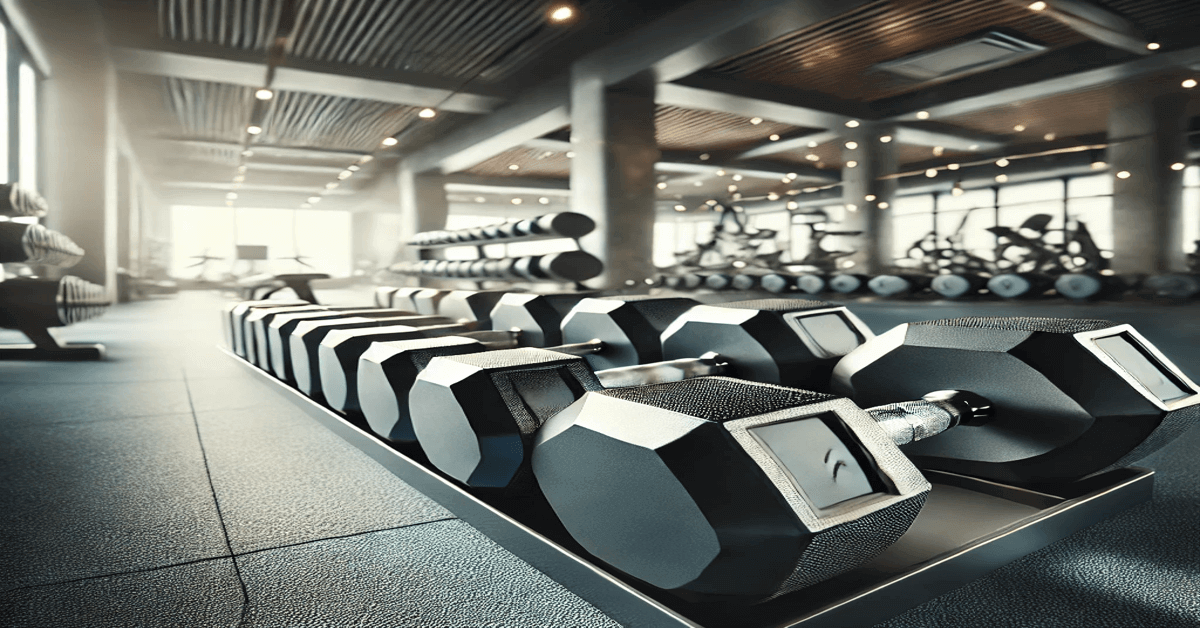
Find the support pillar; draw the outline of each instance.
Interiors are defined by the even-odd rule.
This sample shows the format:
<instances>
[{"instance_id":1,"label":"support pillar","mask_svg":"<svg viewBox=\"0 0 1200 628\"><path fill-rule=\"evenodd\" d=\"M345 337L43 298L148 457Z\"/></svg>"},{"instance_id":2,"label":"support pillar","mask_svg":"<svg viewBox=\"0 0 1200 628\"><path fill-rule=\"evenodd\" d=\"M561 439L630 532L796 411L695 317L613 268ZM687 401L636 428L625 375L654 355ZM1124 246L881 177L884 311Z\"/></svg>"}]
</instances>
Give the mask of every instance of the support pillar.
<instances>
[{"instance_id":1,"label":"support pillar","mask_svg":"<svg viewBox=\"0 0 1200 628\"><path fill-rule=\"evenodd\" d=\"M834 228L838 230L863 231L860 236L846 238L841 241L858 252L842 260L842 271L874 274L887 271L892 265L892 250L893 228L891 217L891 209L897 189L897 179L879 180L881 176L896 173L896 141L880 142L881 137L894 137L894 129L888 126L864 125L847 131L842 138L842 153L844 166L842 171L843 199L846 206L843 221ZM855 148L848 147L847 142L857 143ZM847 262L853 262L852 266L846 267Z\"/></svg>"},{"instance_id":2,"label":"support pillar","mask_svg":"<svg viewBox=\"0 0 1200 628\"><path fill-rule=\"evenodd\" d=\"M599 77L574 74L571 83L571 140L574 153L570 178L572 211L587 215L595 221L596 229L580 241L584 250L598 257L604 264L604 273L587 283L596 288L623 288L639 284L654 274L653 255L653 236L655 220L656 180L654 168L660 156L655 137L655 108L653 86L648 80L609 89Z\"/></svg>"},{"instance_id":3,"label":"support pillar","mask_svg":"<svg viewBox=\"0 0 1200 628\"><path fill-rule=\"evenodd\" d=\"M393 261L415 261L421 258L421 249L405 245L416 233L444 228L448 217L449 205L445 191L445 177L439 173L425 173L417 172L402 162L398 171L398 177L401 223L399 247Z\"/></svg>"},{"instance_id":4,"label":"support pillar","mask_svg":"<svg viewBox=\"0 0 1200 628\"><path fill-rule=\"evenodd\" d=\"M1113 204L1114 256L1111 268L1118 273L1137 274L1187 270L1187 260L1180 241L1183 224L1183 172L1170 169L1172 164L1186 161L1186 118L1187 96L1175 88L1177 81L1148 80L1137 88L1117 90L1109 116L1109 145L1106 155L1112 176L1128 171L1129 178L1114 178Z\"/></svg>"}]
</instances>

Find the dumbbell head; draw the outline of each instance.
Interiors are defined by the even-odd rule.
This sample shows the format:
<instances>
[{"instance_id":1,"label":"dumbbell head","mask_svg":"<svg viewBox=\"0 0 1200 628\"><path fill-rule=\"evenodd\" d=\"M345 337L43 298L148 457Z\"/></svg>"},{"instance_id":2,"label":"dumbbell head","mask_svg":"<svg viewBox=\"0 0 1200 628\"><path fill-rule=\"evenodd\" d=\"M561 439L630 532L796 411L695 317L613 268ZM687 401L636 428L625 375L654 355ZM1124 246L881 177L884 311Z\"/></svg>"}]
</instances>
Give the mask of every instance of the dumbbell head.
<instances>
[{"instance_id":1,"label":"dumbbell head","mask_svg":"<svg viewBox=\"0 0 1200 628\"><path fill-rule=\"evenodd\" d=\"M302 305L311 305L310 303L300 300L272 299L244 301L227 304L222 311L222 323L225 328L225 336L231 349L237 354L244 357L247 351L244 342L244 318L252 309Z\"/></svg>"},{"instance_id":2,"label":"dumbbell head","mask_svg":"<svg viewBox=\"0 0 1200 628\"><path fill-rule=\"evenodd\" d=\"M564 319L574 306L583 299L589 297L589 293L568 293L546 294L524 293L509 293L502 295L489 314L492 328L498 330L521 329L521 346L542 347L557 345L563 343L561 327Z\"/></svg>"},{"instance_id":3,"label":"dumbbell head","mask_svg":"<svg viewBox=\"0 0 1200 628\"><path fill-rule=\"evenodd\" d=\"M731 287L733 277L728 273L719 272L710 274L704 279L704 287L714 290L723 290Z\"/></svg>"},{"instance_id":4,"label":"dumbbell head","mask_svg":"<svg viewBox=\"0 0 1200 628\"><path fill-rule=\"evenodd\" d=\"M825 278L819 275L811 274L805 274L796 278L796 285L799 291L809 294L817 294L826 290L827 284Z\"/></svg>"},{"instance_id":5,"label":"dumbbell head","mask_svg":"<svg viewBox=\"0 0 1200 628\"><path fill-rule=\"evenodd\" d=\"M879 275L870 279L867 284L869 289L877 295L886 297L906 295L916 292L928 284L928 278L912 275Z\"/></svg>"},{"instance_id":6,"label":"dumbbell head","mask_svg":"<svg viewBox=\"0 0 1200 628\"><path fill-rule=\"evenodd\" d=\"M535 440L532 468L541 489L569 533L593 555L620 570L657 587L678 593L760 600L795 591L865 562L898 539L916 518L931 487L868 414L846 398L722 377L706 377L679 382L587 393L544 425Z\"/></svg>"},{"instance_id":7,"label":"dumbbell head","mask_svg":"<svg viewBox=\"0 0 1200 628\"><path fill-rule=\"evenodd\" d=\"M852 274L835 274L828 279L827 286L831 291L843 294L848 294L858 292L864 289L867 283L867 279L865 276Z\"/></svg>"},{"instance_id":8,"label":"dumbbell head","mask_svg":"<svg viewBox=\"0 0 1200 628\"><path fill-rule=\"evenodd\" d=\"M243 343L245 351L244 356L247 360L261 368L269 369L270 359L269 342L267 338L267 331L275 316L288 313L331 311L324 306L308 304L310 305L285 306L276 308L257 308L247 313L243 319Z\"/></svg>"},{"instance_id":9,"label":"dumbbell head","mask_svg":"<svg viewBox=\"0 0 1200 628\"><path fill-rule=\"evenodd\" d=\"M431 289L428 288L420 290L412 295L412 300L418 314L429 315L433 315L438 313L438 308L440 303L449 292L445 290ZM440 264L445 260L437 262Z\"/></svg>"},{"instance_id":10,"label":"dumbbell head","mask_svg":"<svg viewBox=\"0 0 1200 628\"><path fill-rule=\"evenodd\" d=\"M58 266L64 268L73 266L82 259L85 251L66 236L36 223L30 224L8 221L0 222L0 263L21 263Z\"/></svg>"},{"instance_id":11,"label":"dumbbell head","mask_svg":"<svg viewBox=\"0 0 1200 628\"><path fill-rule=\"evenodd\" d=\"M598 379L582 358L542 349L524 348L436 358L419 374L409 393L409 403L414 433L434 466L463 483L482 488L510 488L520 491L528 490L532 479L528 466L534 433L546 418L567 407L586 391L602 389Z\"/></svg>"},{"instance_id":12,"label":"dumbbell head","mask_svg":"<svg viewBox=\"0 0 1200 628\"><path fill-rule=\"evenodd\" d=\"M1200 417L1200 389L1132 327L1106 321L1042 318L963 318L901 325L873 339L845 357L834 370L833 389L865 407L912 399L935 389L969 390L993 401L996 417L986 425L957 429L903 448L919 466L1013 484L1029 486L1069 481L1130 464L1171 440Z\"/></svg>"},{"instance_id":13,"label":"dumbbell head","mask_svg":"<svg viewBox=\"0 0 1200 628\"><path fill-rule=\"evenodd\" d=\"M379 343L367 350L358 361L356 381L360 409L374 432L393 441L412 442L415 438L409 411L409 393L417 376L434 357L459 355L487 350L488 346L476 340L449 336L435 339ZM514 329L518 334L505 340L512 342L512 346L546 346L561 343L560 323L569 308L587 295L579 293L548 294L510 293L503 296L492 312L493 335L497 336Z\"/></svg>"},{"instance_id":14,"label":"dumbbell head","mask_svg":"<svg viewBox=\"0 0 1200 628\"><path fill-rule=\"evenodd\" d=\"M961 298L975 295L985 284L986 278L977 275L957 274L943 274L933 278L930 284L931 289L936 293L947 298Z\"/></svg>"},{"instance_id":15,"label":"dumbbell head","mask_svg":"<svg viewBox=\"0 0 1200 628\"><path fill-rule=\"evenodd\" d=\"M398 289L397 287L389 286L377 286L374 291L374 303L376 307L391 307L392 296Z\"/></svg>"},{"instance_id":16,"label":"dumbbell head","mask_svg":"<svg viewBox=\"0 0 1200 628\"><path fill-rule=\"evenodd\" d=\"M1010 298L1033 297L1041 294L1050 287L1052 281L1047 276L1031 273L1002 273L994 276L988 280L987 287L990 292L1003 298Z\"/></svg>"},{"instance_id":17,"label":"dumbbell head","mask_svg":"<svg viewBox=\"0 0 1200 628\"><path fill-rule=\"evenodd\" d=\"M413 297L423 289L419 287L405 287L397 288L391 295L387 307L414 312L417 312L417 307Z\"/></svg>"},{"instance_id":18,"label":"dumbbell head","mask_svg":"<svg viewBox=\"0 0 1200 628\"><path fill-rule=\"evenodd\" d=\"M266 333L267 343L267 362L271 371L279 378L289 383L295 383L295 377L291 366L290 335L300 323L309 320L326 320L339 319L351 316L366 316L389 311L375 308L356 310L316 309L282 313L276 313L268 325Z\"/></svg>"},{"instance_id":19,"label":"dumbbell head","mask_svg":"<svg viewBox=\"0 0 1200 628\"><path fill-rule=\"evenodd\" d=\"M500 300L508 292L497 290L456 290L448 292L438 306L438 314L453 320L474 322L484 327L491 326L490 313Z\"/></svg>"},{"instance_id":20,"label":"dumbbell head","mask_svg":"<svg viewBox=\"0 0 1200 628\"><path fill-rule=\"evenodd\" d=\"M760 284L763 289L773 293L783 293L795 288L795 277L788 275L777 273L771 273L761 277Z\"/></svg>"},{"instance_id":21,"label":"dumbbell head","mask_svg":"<svg viewBox=\"0 0 1200 628\"><path fill-rule=\"evenodd\" d=\"M454 324L427 326L418 326L402 324L375 327L357 328L331 330L321 341L317 350L317 374L320 381L320 392L329 406L336 410L349 413L360 412L357 381L358 366L361 357L373 343L382 343L417 339L429 336L467 332L470 328Z\"/></svg>"},{"instance_id":22,"label":"dumbbell head","mask_svg":"<svg viewBox=\"0 0 1200 628\"><path fill-rule=\"evenodd\" d=\"M321 400L321 378L319 368L319 350L321 343L330 332L342 329L357 329L381 327L387 325L402 325L413 326L436 325L450 323L448 319L436 316L402 315L377 318L364 316L349 316L335 319L313 320L301 321L287 339L292 371L296 385L300 390L311 397Z\"/></svg>"},{"instance_id":23,"label":"dumbbell head","mask_svg":"<svg viewBox=\"0 0 1200 628\"><path fill-rule=\"evenodd\" d=\"M598 339L605 343L605 351L586 357L592 368L603 369L662 360L661 334L675 319L699 303L691 299L679 297L666 298L635 295L589 298L579 302L562 322L562 342L575 343Z\"/></svg>"},{"instance_id":24,"label":"dumbbell head","mask_svg":"<svg viewBox=\"0 0 1200 628\"><path fill-rule=\"evenodd\" d=\"M711 351L730 359L729 375L754 381L826 390L830 373L839 359L873 336L869 328L845 307L822 301L793 299L766 299L695 307L678 317L664 332L661 339L663 359L695 357Z\"/></svg>"}]
</instances>

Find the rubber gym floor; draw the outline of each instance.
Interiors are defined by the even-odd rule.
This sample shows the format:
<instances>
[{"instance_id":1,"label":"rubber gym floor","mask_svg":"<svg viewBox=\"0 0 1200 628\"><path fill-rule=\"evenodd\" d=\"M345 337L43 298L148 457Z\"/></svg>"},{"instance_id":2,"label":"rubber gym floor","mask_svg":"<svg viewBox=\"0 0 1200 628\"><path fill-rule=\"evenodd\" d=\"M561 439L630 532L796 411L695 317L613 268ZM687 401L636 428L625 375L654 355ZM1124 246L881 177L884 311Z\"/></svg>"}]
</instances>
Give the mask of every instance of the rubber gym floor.
<instances>
[{"instance_id":1,"label":"rubber gym floor","mask_svg":"<svg viewBox=\"0 0 1200 628\"><path fill-rule=\"evenodd\" d=\"M178 296L115 306L104 317L62 330L66 340L106 343L109 359L99 363L0 362L0 625L48 627L185 626L407 626L440 627L515 626L616 627L613 620L497 545L333 435L218 351L220 294L188 291ZM891 628L987 626L1200 626L1200 427L1140 463L1156 470L1155 498L879 625ZM1200 305L1109 304L875 301L850 305L878 333L904 321L974 315L1072 316L1131 322L1189 374L1200 378ZM318 293L327 303L369 304L370 292L363 290ZM0 332L0 342L20 338Z\"/></svg>"}]
</instances>

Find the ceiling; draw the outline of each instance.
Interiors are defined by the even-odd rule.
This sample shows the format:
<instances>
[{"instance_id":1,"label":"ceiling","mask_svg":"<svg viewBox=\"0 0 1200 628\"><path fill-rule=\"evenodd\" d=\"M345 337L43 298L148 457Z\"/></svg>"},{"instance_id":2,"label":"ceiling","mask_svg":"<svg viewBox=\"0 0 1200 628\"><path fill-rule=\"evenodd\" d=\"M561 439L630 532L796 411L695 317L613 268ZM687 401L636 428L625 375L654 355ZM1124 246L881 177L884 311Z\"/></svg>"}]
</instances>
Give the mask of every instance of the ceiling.
<instances>
[{"instance_id":1,"label":"ceiling","mask_svg":"<svg viewBox=\"0 0 1200 628\"><path fill-rule=\"evenodd\" d=\"M295 208L320 195L325 207L354 209L399 158L447 142L463 127L482 125L507 106L519 107L530 93L597 51L612 51L614 65L637 57L637 47L621 48L622 37L655 32L665 38L722 27L705 21L704 11L718 13L721 3L693 1L574 0L575 18L560 24L548 18L549 2L537 0L101 0L117 59L123 114L146 172L170 201L219 206L233 190L236 202ZM836 181L848 132L833 120L857 119L910 128L896 137L900 166L971 160L970 156L1103 133L1115 91L1140 88L1148 75L1173 83L1200 70L1200 57L1191 53L1200 24L1200 3L1191 0L1051 0L1045 12L1014 0L847 0L843 13L787 29L790 11L810 3L746 0L746 13L768 5L778 8L752 24L759 34L682 75L667 77L685 96L658 96L655 136L664 155L659 174L663 203L690 202L728 193L729 177L745 172L737 193L760 196ZM458 173L483 180L564 181L570 173L568 131L560 126L544 138L514 136ZM880 66L960 43L989 31L1021 39L1041 48L985 70L931 79L905 78ZM1081 25L1063 11L1086 1L1107 29ZM277 87L271 100L257 101L254 90L269 83ZM918 128L914 113L927 108L934 112L927 128ZM1153 56L1138 46L1152 41L1160 45ZM418 116L427 106L437 110L432 120ZM460 193L471 202L490 194ZM1174 54L1184 61L1153 64ZM246 133L251 124L263 127L260 135Z\"/></svg>"}]
</instances>

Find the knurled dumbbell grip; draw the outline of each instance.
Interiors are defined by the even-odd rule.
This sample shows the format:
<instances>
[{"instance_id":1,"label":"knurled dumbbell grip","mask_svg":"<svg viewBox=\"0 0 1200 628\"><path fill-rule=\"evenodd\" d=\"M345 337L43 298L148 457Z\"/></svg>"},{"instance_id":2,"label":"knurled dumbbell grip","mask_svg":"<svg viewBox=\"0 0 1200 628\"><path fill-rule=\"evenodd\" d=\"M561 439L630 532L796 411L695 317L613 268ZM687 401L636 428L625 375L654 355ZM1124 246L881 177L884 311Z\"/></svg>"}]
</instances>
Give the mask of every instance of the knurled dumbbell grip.
<instances>
[{"instance_id":1,"label":"knurled dumbbell grip","mask_svg":"<svg viewBox=\"0 0 1200 628\"><path fill-rule=\"evenodd\" d=\"M934 436L960 424L977 425L984 423L992 417L991 402L978 395L963 391L936 391L926 395L920 400L901 402L865 409L898 446L925 439Z\"/></svg>"}]
</instances>

